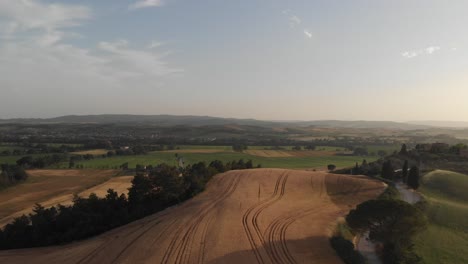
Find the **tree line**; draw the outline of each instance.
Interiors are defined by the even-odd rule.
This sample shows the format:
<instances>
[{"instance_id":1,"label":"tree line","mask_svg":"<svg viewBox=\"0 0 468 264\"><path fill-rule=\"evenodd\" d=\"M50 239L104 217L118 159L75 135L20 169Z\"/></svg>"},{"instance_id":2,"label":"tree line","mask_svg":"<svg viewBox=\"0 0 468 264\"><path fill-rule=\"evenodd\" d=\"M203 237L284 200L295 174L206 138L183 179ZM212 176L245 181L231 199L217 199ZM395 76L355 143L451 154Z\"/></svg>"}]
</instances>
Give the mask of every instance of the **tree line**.
<instances>
[{"instance_id":1,"label":"tree line","mask_svg":"<svg viewBox=\"0 0 468 264\"><path fill-rule=\"evenodd\" d=\"M13 222L5 226L0 232L0 249L8 249L56 245L93 236L165 209L188 199L203 191L208 181L216 174L233 169L249 169L254 167L251 161L246 162L242 160L226 163L216 160L207 165L201 162L182 168L163 164L139 170L132 181L132 185L129 190L128 197L124 194L119 194L110 188L104 198L99 198L93 193L87 198L75 197L71 206L60 205L47 208L37 204L34 209L33 213L16 218Z\"/></svg>"},{"instance_id":2,"label":"tree line","mask_svg":"<svg viewBox=\"0 0 468 264\"><path fill-rule=\"evenodd\" d=\"M15 165L6 164L2 164L1 166L0 164L0 188L5 187L7 187L26 180L28 177L27 173L25 171L21 166Z\"/></svg>"}]
</instances>

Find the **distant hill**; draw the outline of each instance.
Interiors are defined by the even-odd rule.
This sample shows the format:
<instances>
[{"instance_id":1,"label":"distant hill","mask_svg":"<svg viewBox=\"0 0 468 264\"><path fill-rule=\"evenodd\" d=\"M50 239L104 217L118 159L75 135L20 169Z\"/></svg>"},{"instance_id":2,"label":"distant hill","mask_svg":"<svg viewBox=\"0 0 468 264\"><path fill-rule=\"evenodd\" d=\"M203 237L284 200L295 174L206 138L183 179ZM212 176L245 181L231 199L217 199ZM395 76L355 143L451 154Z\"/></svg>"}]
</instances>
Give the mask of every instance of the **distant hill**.
<instances>
[{"instance_id":1,"label":"distant hill","mask_svg":"<svg viewBox=\"0 0 468 264\"><path fill-rule=\"evenodd\" d=\"M420 125L439 127L452 128L468 128L468 122L458 121L412 121L407 123L411 124Z\"/></svg>"},{"instance_id":2,"label":"distant hill","mask_svg":"<svg viewBox=\"0 0 468 264\"><path fill-rule=\"evenodd\" d=\"M126 124L154 124L162 126L170 126L181 125L196 126L219 125L233 124L261 126L270 126L276 124L273 122L262 121L251 119L242 119L224 118L205 116L187 116L165 115L120 115L106 114L104 115L71 115L52 118L38 119L0 119L0 123L33 124L69 123L76 124Z\"/></svg>"},{"instance_id":3,"label":"distant hill","mask_svg":"<svg viewBox=\"0 0 468 264\"><path fill-rule=\"evenodd\" d=\"M298 126L305 127L314 126L318 127L367 129L371 128L394 129L411 130L429 128L424 125L403 123L387 121L348 121L332 120L310 121L266 121L251 119L245 119L225 118L205 116L187 116L165 115L129 115L107 114L105 115L71 115L52 118L38 119L0 119L0 124L12 123L21 124L40 124L63 123L69 123L78 124L82 123L95 124L109 124L113 123L134 124L144 124L166 126L184 125L191 126L225 125L230 124L269 127L288 126Z\"/></svg>"},{"instance_id":4,"label":"distant hill","mask_svg":"<svg viewBox=\"0 0 468 264\"><path fill-rule=\"evenodd\" d=\"M329 127L346 128L372 128L395 129L401 129L405 130L422 129L429 128L428 126L424 125L413 124L397 122L389 121L365 121L361 120L357 121L328 120L323 120L319 121L298 121L294 123L305 126Z\"/></svg>"}]
</instances>

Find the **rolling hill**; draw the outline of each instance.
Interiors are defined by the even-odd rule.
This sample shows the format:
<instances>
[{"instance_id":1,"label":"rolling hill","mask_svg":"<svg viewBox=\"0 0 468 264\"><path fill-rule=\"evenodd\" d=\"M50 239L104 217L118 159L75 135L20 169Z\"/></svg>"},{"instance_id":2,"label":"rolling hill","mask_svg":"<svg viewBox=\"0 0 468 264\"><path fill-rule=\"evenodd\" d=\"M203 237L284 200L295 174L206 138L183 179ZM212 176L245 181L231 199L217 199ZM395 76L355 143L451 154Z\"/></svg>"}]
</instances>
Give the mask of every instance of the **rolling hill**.
<instances>
[{"instance_id":1,"label":"rolling hill","mask_svg":"<svg viewBox=\"0 0 468 264\"><path fill-rule=\"evenodd\" d=\"M424 262L428 264L445 263L468 263L468 220L468 195L466 191L468 188L468 175L461 174L449 171L437 170L424 176L421 183L420 191L424 196L427 202L426 211L429 221L429 226L427 230L419 235L415 241L417 253L421 256Z\"/></svg>"},{"instance_id":2,"label":"rolling hill","mask_svg":"<svg viewBox=\"0 0 468 264\"><path fill-rule=\"evenodd\" d=\"M206 116L199 116L155 115L130 115L106 114L104 115L71 115L52 118L36 119L0 119L0 124L6 124L10 123L21 124L48 124L61 123L84 124L114 124L118 123L125 124L156 124L162 126L174 126L178 125L199 126L222 125L236 124L237 125L273 127L281 126L315 127L344 128L373 128L396 129L408 130L430 128L424 125L385 121L350 121L330 120L308 121L269 121L250 119L225 118Z\"/></svg>"},{"instance_id":3,"label":"rolling hill","mask_svg":"<svg viewBox=\"0 0 468 264\"><path fill-rule=\"evenodd\" d=\"M366 200L373 199L385 189L381 182L364 177L329 174L320 172L274 169L257 169L253 170L232 171L217 175L210 181L205 192L184 203L90 239L63 246L29 249L0 251L0 263L175 263L331 263L341 262L331 247L328 240L337 219L346 215L349 209Z\"/></svg>"}]
</instances>

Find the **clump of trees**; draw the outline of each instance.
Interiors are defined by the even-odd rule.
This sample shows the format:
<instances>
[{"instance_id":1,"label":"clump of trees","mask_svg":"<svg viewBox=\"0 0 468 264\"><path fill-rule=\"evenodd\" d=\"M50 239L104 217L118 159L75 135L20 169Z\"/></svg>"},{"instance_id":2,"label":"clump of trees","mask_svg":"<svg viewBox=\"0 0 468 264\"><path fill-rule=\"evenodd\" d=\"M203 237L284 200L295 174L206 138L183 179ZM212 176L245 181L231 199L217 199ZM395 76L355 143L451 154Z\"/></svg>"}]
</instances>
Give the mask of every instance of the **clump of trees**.
<instances>
[{"instance_id":1,"label":"clump of trees","mask_svg":"<svg viewBox=\"0 0 468 264\"><path fill-rule=\"evenodd\" d=\"M379 243L384 246L381 254L381 258L385 264L404 263L417 263L421 260L413 251L413 237L427 226L427 220L424 213L416 207L410 204L400 200L392 198L392 191L387 195L380 199L367 201L359 205L347 215L346 220L347 224L356 232L361 232L369 231L369 239L375 243Z\"/></svg>"},{"instance_id":2,"label":"clump of trees","mask_svg":"<svg viewBox=\"0 0 468 264\"><path fill-rule=\"evenodd\" d=\"M38 204L32 213L17 218L0 231L0 249L7 249L44 246L59 244L90 237L157 212L186 200L203 191L207 183L215 174L233 169L244 169L253 168L252 160L246 162L242 160L225 163L216 160L207 165L201 162L182 168L163 164L156 166L141 167L132 181L132 186L129 190L128 199L125 194L118 194L110 188L105 198L100 198L93 194L86 198L75 197L72 206L61 205L45 208Z\"/></svg>"},{"instance_id":3,"label":"clump of trees","mask_svg":"<svg viewBox=\"0 0 468 264\"><path fill-rule=\"evenodd\" d=\"M20 166L16 165L15 165L4 164L0 165L0 187L5 187L13 185L19 182L24 181L26 180L28 176L24 169Z\"/></svg>"},{"instance_id":4,"label":"clump of trees","mask_svg":"<svg viewBox=\"0 0 468 264\"><path fill-rule=\"evenodd\" d=\"M363 147L356 147L358 148L354 148L353 153L356 156L367 156L369 154L367 148Z\"/></svg>"},{"instance_id":5,"label":"clump of trees","mask_svg":"<svg viewBox=\"0 0 468 264\"><path fill-rule=\"evenodd\" d=\"M241 152L248 149L248 146L241 144L235 143L237 144L233 144L232 147L233 151L237 152Z\"/></svg>"},{"instance_id":6,"label":"clump of trees","mask_svg":"<svg viewBox=\"0 0 468 264\"><path fill-rule=\"evenodd\" d=\"M36 157L28 156L23 157L16 161L16 164L26 169L39 168L43 168L65 161L67 161L67 155L63 154L52 154L54 155L49 155Z\"/></svg>"}]
</instances>

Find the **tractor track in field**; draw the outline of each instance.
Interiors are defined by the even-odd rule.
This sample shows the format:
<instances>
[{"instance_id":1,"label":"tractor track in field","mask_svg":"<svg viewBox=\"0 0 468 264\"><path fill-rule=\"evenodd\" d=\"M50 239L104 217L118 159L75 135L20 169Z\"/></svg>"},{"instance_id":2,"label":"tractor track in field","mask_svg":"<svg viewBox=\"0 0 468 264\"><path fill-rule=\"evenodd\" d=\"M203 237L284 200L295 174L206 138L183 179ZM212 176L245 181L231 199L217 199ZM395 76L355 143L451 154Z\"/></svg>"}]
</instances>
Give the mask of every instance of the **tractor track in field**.
<instances>
[{"instance_id":1,"label":"tractor track in field","mask_svg":"<svg viewBox=\"0 0 468 264\"><path fill-rule=\"evenodd\" d=\"M193 239L197 231L199 226L208 215L213 208L221 202L230 196L235 190L240 180L240 177L234 177L230 181L226 189L226 191L221 193L221 195L216 198L215 201L202 208L197 214L197 217L192 220L188 225L189 227L184 231L185 225L180 227L170 244L164 255L163 259L161 263L188 263L187 259L190 260L190 256L191 250L187 250ZM169 262L170 258L175 255L175 262ZM178 236L182 234L182 238Z\"/></svg>"},{"instance_id":2,"label":"tractor track in field","mask_svg":"<svg viewBox=\"0 0 468 264\"><path fill-rule=\"evenodd\" d=\"M242 221L244 229L258 262L261 263L265 263L265 262L258 247L260 246L265 247L266 245L263 236L262 232L259 226L258 219L260 215L264 210L280 200L281 200L284 195L285 191L286 183L289 176L287 173L282 173L278 178L276 182L273 194L268 198L256 204L251 207L244 213ZM266 250L268 258L273 262L276 261L274 256L270 254ZM254 235L248 224L252 225L256 235L256 238ZM258 239L260 245L257 245L256 240ZM253 211L253 217L249 218Z\"/></svg>"}]
</instances>

